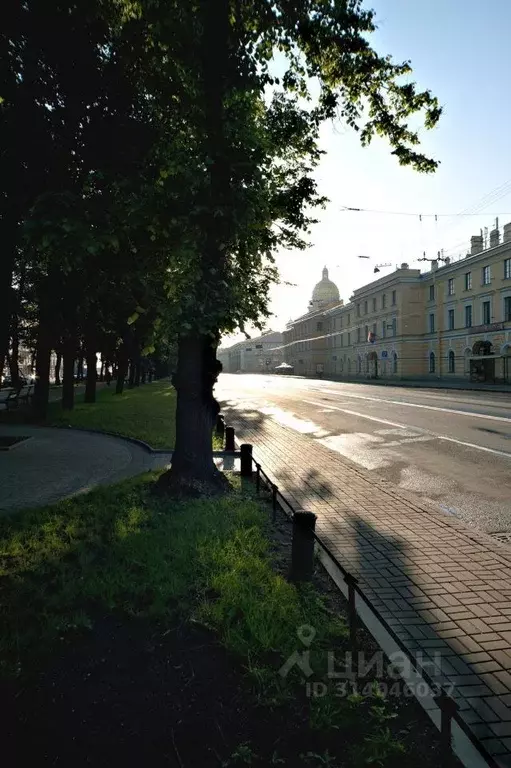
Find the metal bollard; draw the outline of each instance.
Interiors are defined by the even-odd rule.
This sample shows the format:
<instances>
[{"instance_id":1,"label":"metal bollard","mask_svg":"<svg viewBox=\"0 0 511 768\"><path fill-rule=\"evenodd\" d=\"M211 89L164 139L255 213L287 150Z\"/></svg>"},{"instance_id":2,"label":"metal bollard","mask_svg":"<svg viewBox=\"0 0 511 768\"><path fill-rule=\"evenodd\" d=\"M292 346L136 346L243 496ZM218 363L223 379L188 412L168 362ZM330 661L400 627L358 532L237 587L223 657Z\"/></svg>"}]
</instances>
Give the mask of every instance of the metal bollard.
<instances>
[{"instance_id":1,"label":"metal bollard","mask_svg":"<svg viewBox=\"0 0 511 768\"><path fill-rule=\"evenodd\" d=\"M277 505L277 501L278 487L276 484L272 484L271 489L272 487L272 522L275 523L276 521Z\"/></svg>"},{"instance_id":2,"label":"metal bollard","mask_svg":"<svg viewBox=\"0 0 511 768\"><path fill-rule=\"evenodd\" d=\"M240 447L240 466L241 476L252 478L252 463L253 465L252 450L253 448L251 444L242 444Z\"/></svg>"},{"instance_id":3,"label":"metal bollard","mask_svg":"<svg viewBox=\"0 0 511 768\"><path fill-rule=\"evenodd\" d=\"M230 452L235 452L235 431L233 427L225 427L225 451Z\"/></svg>"},{"instance_id":4,"label":"metal bollard","mask_svg":"<svg viewBox=\"0 0 511 768\"><path fill-rule=\"evenodd\" d=\"M456 713L458 706L454 700L446 692L442 687L440 694L434 699L441 712L441 727L440 731L441 747L441 762L442 768L449 768L452 763L452 757L453 753L452 746L452 718Z\"/></svg>"},{"instance_id":5,"label":"metal bollard","mask_svg":"<svg viewBox=\"0 0 511 768\"><path fill-rule=\"evenodd\" d=\"M224 415L219 414L217 417L216 426L216 434L221 437L223 438L225 434L225 420L223 416Z\"/></svg>"},{"instance_id":6,"label":"metal bollard","mask_svg":"<svg viewBox=\"0 0 511 768\"><path fill-rule=\"evenodd\" d=\"M299 582L310 581L313 575L314 561L314 533L317 517L314 513L306 511L296 511L293 516L292 553L291 571L290 578L292 582Z\"/></svg>"},{"instance_id":7,"label":"metal bollard","mask_svg":"<svg viewBox=\"0 0 511 768\"><path fill-rule=\"evenodd\" d=\"M357 657L357 617L355 599L355 586L357 583L357 579L349 573L347 573L344 578L345 581L348 587L348 612L349 624L350 648L353 662Z\"/></svg>"}]
</instances>

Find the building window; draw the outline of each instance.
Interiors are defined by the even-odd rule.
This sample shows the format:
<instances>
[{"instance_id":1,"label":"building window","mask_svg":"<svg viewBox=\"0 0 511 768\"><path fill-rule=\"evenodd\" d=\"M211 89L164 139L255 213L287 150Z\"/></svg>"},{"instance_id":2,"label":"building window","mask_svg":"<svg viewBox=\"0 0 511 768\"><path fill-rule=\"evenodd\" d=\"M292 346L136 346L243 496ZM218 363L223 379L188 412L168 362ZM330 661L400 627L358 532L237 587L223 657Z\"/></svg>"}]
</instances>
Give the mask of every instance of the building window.
<instances>
[{"instance_id":1,"label":"building window","mask_svg":"<svg viewBox=\"0 0 511 768\"><path fill-rule=\"evenodd\" d=\"M332 356L332 360L335 361L337 361L337 356Z\"/></svg>"},{"instance_id":2,"label":"building window","mask_svg":"<svg viewBox=\"0 0 511 768\"><path fill-rule=\"evenodd\" d=\"M467 305L466 307L465 305L465 327L469 329L472 325L472 307L471 305Z\"/></svg>"},{"instance_id":3,"label":"building window","mask_svg":"<svg viewBox=\"0 0 511 768\"><path fill-rule=\"evenodd\" d=\"M360 317L360 304L357 304L356 307L356 311L357 317Z\"/></svg>"},{"instance_id":4,"label":"building window","mask_svg":"<svg viewBox=\"0 0 511 768\"><path fill-rule=\"evenodd\" d=\"M453 350L450 350L448 356L448 372L451 373L455 373L455 354Z\"/></svg>"},{"instance_id":5,"label":"building window","mask_svg":"<svg viewBox=\"0 0 511 768\"><path fill-rule=\"evenodd\" d=\"M382 297L382 309L385 309L386 307L386 294L383 294Z\"/></svg>"},{"instance_id":6,"label":"building window","mask_svg":"<svg viewBox=\"0 0 511 768\"><path fill-rule=\"evenodd\" d=\"M448 295L454 295L454 278L450 278L448 281Z\"/></svg>"},{"instance_id":7,"label":"building window","mask_svg":"<svg viewBox=\"0 0 511 768\"><path fill-rule=\"evenodd\" d=\"M364 338L365 341L368 341L369 330L369 326L367 325L366 324L364 331L365 331Z\"/></svg>"},{"instance_id":8,"label":"building window","mask_svg":"<svg viewBox=\"0 0 511 768\"><path fill-rule=\"evenodd\" d=\"M359 326L357 329L357 342L360 342L361 338L361 329Z\"/></svg>"},{"instance_id":9,"label":"building window","mask_svg":"<svg viewBox=\"0 0 511 768\"><path fill-rule=\"evenodd\" d=\"M435 299L435 287L434 285L430 285L429 288L429 300L432 301Z\"/></svg>"},{"instance_id":10,"label":"building window","mask_svg":"<svg viewBox=\"0 0 511 768\"><path fill-rule=\"evenodd\" d=\"M472 289L472 276L471 272L466 272L464 278L465 276L465 290L467 291Z\"/></svg>"},{"instance_id":11,"label":"building window","mask_svg":"<svg viewBox=\"0 0 511 768\"><path fill-rule=\"evenodd\" d=\"M259 349L263 349L263 345L261 344L259 344L254 346L256 347L254 348Z\"/></svg>"},{"instance_id":12,"label":"building window","mask_svg":"<svg viewBox=\"0 0 511 768\"><path fill-rule=\"evenodd\" d=\"M491 306L490 301L484 301L482 305L482 321L483 325L489 325L491 322Z\"/></svg>"},{"instance_id":13,"label":"building window","mask_svg":"<svg viewBox=\"0 0 511 768\"><path fill-rule=\"evenodd\" d=\"M340 337L340 346L342 347L344 346L343 341L343 334L341 334Z\"/></svg>"},{"instance_id":14,"label":"building window","mask_svg":"<svg viewBox=\"0 0 511 768\"><path fill-rule=\"evenodd\" d=\"M393 356L393 373L396 374L397 374L398 370L398 358L397 353L394 353Z\"/></svg>"},{"instance_id":15,"label":"building window","mask_svg":"<svg viewBox=\"0 0 511 768\"><path fill-rule=\"evenodd\" d=\"M362 371L362 361L360 356L358 356L357 363L357 372L360 374Z\"/></svg>"},{"instance_id":16,"label":"building window","mask_svg":"<svg viewBox=\"0 0 511 768\"><path fill-rule=\"evenodd\" d=\"M435 331L435 315L432 313L430 313L429 316L429 332L432 333Z\"/></svg>"},{"instance_id":17,"label":"building window","mask_svg":"<svg viewBox=\"0 0 511 768\"><path fill-rule=\"evenodd\" d=\"M394 318L392 320L392 335L395 337L397 334L397 320L398 319Z\"/></svg>"},{"instance_id":18,"label":"building window","mask_svg":"<svg viewBox=\"0 0 511 768\"><path fill-rule=\"evenodd\" d=\"M246 348L245 352L246 351L247 352L251 352L252 350L251 346L250 348Z\"/></svg>"},{"instance_id":19,"label":"building window","mask_svg":"<svg viewBox=\"0 0 511 768\"><path fill-rule=\"evenodd\" d=\"M511 258L508 258L504 260L504 279L511 279Z\"/></svg>"},{"instance_id":20,"label":"building window","mask_svg":"<svg viewBox=\"0 0 511 768\"><path fill-rule=\"evenodd\" d=\"M511 297L505 297L504 302L504 320L507 322L511 322Z\"/></svg>"},{"instance_id":21,"label":"building window","mask_svg":"<svg viewBox=\"0 0 511 768\"><path fill-rule=\"evenodd\" d=\"M435 355L432 351L429 356L429 373L434 373L435 371Z\"/></svg>"},{"instance_id":22,"label":"building window","mask_svg":"<svg viewBox=\"0 0 511 768\"><path fill-rule=\"evenodd\" d=\"M347 321L348 327L350 326L351 318L351 316L349 312L347 316Z\"/></svg>"},{"instance_id":23,"label":"building window","mask_svg":"<svg viewBox=\"0 0 511 768\"><path fill-rule=\"evenodd\" d=\"M372 301L372 307L374 313L377 309L377 302L376 298L373 298Z\"/></svg>"},{"instance_id":24,"label":"building window","mask_svg":"<svg viewBox=\"0 0 511 768\"><path fill-rule=\"evenodd\" d=\"M396 304L396 290L393 290L392 293L392 305L395 306Z\"/></svg>"},{"instance_id":25,"label":"building window","mask_svg":"<svg viewBox=\"0 0 511 768\"><path fill-rule=\"evenodd\" d=\"M482 277L483 285L489 285L491 281L491 278L490 265L483 267L482 272Z\"/></svg>"},{"instance_id":26,"label":"building window","mask_svg":"<svg viewBox=\"0 0 511 768\"><path fill-rule=\"evenodd\" d=\"M386 336L386 320L382 321L382 338L385 338Z\"/></svg>"},{"instance_id":27,"label":"building window","mask_svg":"<svg viewBox=\"0 0 511 768\"><path fill-rule=\"evenodd\" d=\"M317 331L322 331L323 329L323 322L317 322Z\"/></svg>"},{"instance_id":28,"label":"building window","mask_svg":"<svg viewBox=\"0 0 511 768\"><path fill-rule=\"evenodd\" d=\"M450 309L449 311L448 309L448 330L453 330L455 326L455 311L454 309Z\"/></svg>"},{"instance_id":29,"label":"building window","mask_svg":"<svg viewBox=\"0 0 511 768\"><path fill-rule=\"evenodd\" d=\"M376 338L377 332L377 325L375 322L373 325L373 333L375 338Z\"/></svg>"},{"instance_id":30,"label":"building window","mask_svg":"<svg viewBox=\"0 0 511 768\"><path fill-rule=\"evenodd\" d=\"M364 314L368 314L368 302L367 299L364 303Z\"/></svg>"},{"instance_id":31,"label":"building window","mask_svg":"<svg viewBox=\"0 0 511 768\"><path fill-rule=\"evenodd\" d=\"M351 346L351 334L349 331L347 334L347 345L348 347Z\"/></svg>"}]
</instances>

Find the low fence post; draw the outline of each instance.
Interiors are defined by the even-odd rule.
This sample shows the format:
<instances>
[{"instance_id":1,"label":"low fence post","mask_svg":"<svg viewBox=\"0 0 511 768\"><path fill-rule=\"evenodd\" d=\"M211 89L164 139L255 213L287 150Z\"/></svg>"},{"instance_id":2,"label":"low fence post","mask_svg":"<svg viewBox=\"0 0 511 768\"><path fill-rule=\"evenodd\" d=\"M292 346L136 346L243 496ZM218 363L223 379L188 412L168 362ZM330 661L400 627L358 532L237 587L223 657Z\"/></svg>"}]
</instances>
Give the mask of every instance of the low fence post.
<instances>
[{"instance_id":1,"label":"low fence post","mask_svg":"<svg viewBox=\"0 0 511 768\"><path fill-rule=\"evenodd\" d=\"M256 493L258 494L260 493L261 479L261 467L260 463L256 462L255 461L256 469Z\"/></svg>"},{"instance_id":2,"label":"low fence post","mask_svg":"<svg viewBox=\"0 0 511 768\"><path fill-rule=\"evenodd\" d=\"M235 452L235 431L234 427L227 426L225 429L225 451L230 452Z\"/></svg>"},{"instance_id":3,"label":"low fence post","mask_svg":"<svg viewBox=\"0 0 511 768\"><path fill-rule=\"evenodd\" d=\"M317 517L314 513L307 511L298 511L293 514L292 555L290 580L294 582L299 582L310 581L313 575L314 561L314 545L315 539L314 534Z\"/></svg>"},{"instance_id":4,"label":"low fence post","mask_svg":"<svg viewBox=\"0 0 511 768\"><path fill-rule=\"evenodd\" d=\"M276 522L277 502L278 487L276 484L272 484L271 488L272 490L272 522L274 523Z\"/></svg>"},{"instance_id":5,"label":"low fence post","mask_svg":"<svg viewBox=\"0 0 511 768\"><path fill-rule=\"evenodd\" d=\"M349 626L350 648L352 659L352 665L351 669L352 677L355 677L354 671L357 663L357 654L358 650L357 643L357 622L356 601L355 603L356 594L355 587L357 583L357 579L350 573L346 573L344 579L348 587L348 614Z\"/></svg>"},{"instance_id":6,"label":"low fence post","mask_svg":"<svg viewBox=\"0 0 511 768\"><path fill-rule=\"evenodd\" d=\"M242 477L252 477L252 467L253 461L252 452L253 448L251 444L242 444L240 447L240 471Z\"/></svg>"},{"instance_id":7,"label":"low fence post","mask_svg":"<svg viewBox=\"0 0 511 768\"><path fill-rule=\"evenodd\" d=\"M440 731L441 751L441 764L442 768L449 768L452 764L452 758L453 754L452 745L452 718L456 713L458 706L454 700L446 692L442 687L440 694L435 697L435 701L440 709L441 715L441 727Z\"/></svg>"},{"instance_id":8,"label":"low fence post","mask_svg":"<svg viewBox=\"0 0 511 768\"><path fill-rule=\"evenodd\" d=\"M223 438L225 434L225 420L223 415L219 414L217 417L216 426L216 433L219 437Z\"/></svg>"}]
</instances>

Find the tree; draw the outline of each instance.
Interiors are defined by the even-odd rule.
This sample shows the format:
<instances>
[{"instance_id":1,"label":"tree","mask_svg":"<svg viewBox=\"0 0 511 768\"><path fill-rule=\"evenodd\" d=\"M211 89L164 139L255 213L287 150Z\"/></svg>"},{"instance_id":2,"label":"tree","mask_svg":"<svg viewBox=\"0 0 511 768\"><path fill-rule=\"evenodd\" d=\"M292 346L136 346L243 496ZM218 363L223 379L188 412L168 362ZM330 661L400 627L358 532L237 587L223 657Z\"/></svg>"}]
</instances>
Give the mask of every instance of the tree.
<instances>
[{"instance_id":1,"label":"tree","mask_svg":"<svg viewBox=\"0 0 511 768\"><path fill-rule=\"evenodd\" d=\"M177 99L176 110L185 105L190 155L197 158L189 212L185 220L191 243L177 254L169 288L179 318L178 367L173 380L177 391L176 442L171 470L160 479L163 485L181 489L217 483L217 474L212 460L211 435L215 412L213 389L217 374L216 350L221 333L252 322L257 325L268 312L268 287L278 279L272 255L278 247L304 246L303 237L312 222L311 208L322 204L310 174L319 157L318 132L322 121L338 117L360 133L362 143L367 145L376 134L387 139L399 162L424 172L434 171L437 162L418 151L418 134L408 126L409 117L422 112L425 127L432 128L442 113L434 96L402 80L411 72L409 63L397 64L373 51L366 36L374 30L374 15L357 0L255 0L248 2L197 0L194 18L186 18L188 35L194 38L184 57L167 31L177 22L184 24L183 5L158 5L161 23L154 33L185 72L182 90L190 96ZM287 68L281 82L271 75L272 58L276 52L287 60ZM185 259L188 270L184 281L180 267ZM319 95L314 97L311 82L319 83ZM273 89L273 98L268 98L268 89Z\"/></svg>"}]
</instances>

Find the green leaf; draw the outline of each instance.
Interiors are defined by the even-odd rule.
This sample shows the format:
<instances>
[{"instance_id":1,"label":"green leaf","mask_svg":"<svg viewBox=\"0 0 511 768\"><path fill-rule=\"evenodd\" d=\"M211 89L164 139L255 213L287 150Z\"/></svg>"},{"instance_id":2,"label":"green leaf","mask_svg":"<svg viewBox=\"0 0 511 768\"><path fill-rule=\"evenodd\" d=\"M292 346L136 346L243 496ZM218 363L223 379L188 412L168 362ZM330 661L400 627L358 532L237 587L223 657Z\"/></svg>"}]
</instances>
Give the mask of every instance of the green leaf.
<instances>
[{"instance_id":1,"label":"green leaf","mask_svg":"<svg viewBox=\"0 0 511 768\"><path fill-rule=\"evenodd\" d=\"M134 312L128 319L127 321L128 325L130 325L134 324L139 317L139 313L138 312Z\"/></svg>"}]
</instances>

